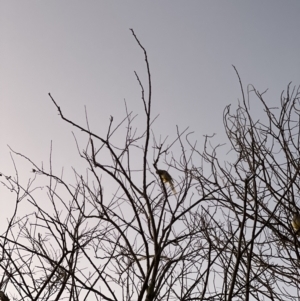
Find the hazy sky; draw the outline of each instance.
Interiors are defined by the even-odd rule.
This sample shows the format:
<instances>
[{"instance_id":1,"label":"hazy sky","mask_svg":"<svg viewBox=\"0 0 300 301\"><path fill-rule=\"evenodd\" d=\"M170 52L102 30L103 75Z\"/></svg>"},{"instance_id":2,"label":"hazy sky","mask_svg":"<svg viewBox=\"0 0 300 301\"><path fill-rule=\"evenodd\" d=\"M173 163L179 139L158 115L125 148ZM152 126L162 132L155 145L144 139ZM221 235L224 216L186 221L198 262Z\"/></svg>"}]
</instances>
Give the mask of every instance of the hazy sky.
<instances>
[{"instance_id":1,"label":"hazy sky","mask_svg":"<svg viewBox=\"0 0 300 301\"><path fill-rule=\"evenodd\" d=\"M0 0L0 126L1 132L0 153L0 171L14 175L7 145L29 157L39 164L43 161L48 164L51 139L53 143L53 158L56 168L75 166L80 161L71 132L74 128L62 122L48 95L49 91L61 107L67 117L81 124L85 124L84 106L86 106L92 130L104 135L111 115L118 121L124 116L124 98L129 109L138 112L137 125L143 120L143 107L140 99L141 93L134 74L134 69L145 80L145 64L142 52L133 38L129 28L133 29L148 53L152 77L153 91L153 116L161 114L155 126L157 135L176 137L176 124L182 129L190 125L196 139L202 139L203 135L217 133L221 142L226 142L222 122L223 108L230 103L234 105L241 96L238 81L232 65L238 69L244 85L252 84L260 91L270 88L266 98L269 105L278 105L280 93L291 80L297 86L300 82L300 41L299 37L300 21L300 1L260 1L130 1L28 1ZM21 160L17 164L25 178L30 176L30 170Z\"/></svg>"}]
</instances>

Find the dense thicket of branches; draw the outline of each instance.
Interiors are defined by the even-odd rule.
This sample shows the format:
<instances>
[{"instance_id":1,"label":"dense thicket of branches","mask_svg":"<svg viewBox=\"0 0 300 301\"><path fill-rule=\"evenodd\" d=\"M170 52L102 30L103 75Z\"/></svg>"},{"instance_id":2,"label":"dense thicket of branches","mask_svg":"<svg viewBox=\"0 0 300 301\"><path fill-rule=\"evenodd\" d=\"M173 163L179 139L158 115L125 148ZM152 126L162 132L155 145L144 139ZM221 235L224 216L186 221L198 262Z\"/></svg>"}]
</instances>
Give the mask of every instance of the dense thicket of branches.
<instances>
[{"instance_id":1,"label":"dense thicket of branches","mask_svg":"<svg viewBox=\"0 0 300 301\"><path fill-rule=\"evenodd\" d=\"M68 119L55 100L50 96L62 119L86 134L87 147L80 154L88 167L84 176L74 170L75 180L73 184L49 170L37 165L27 157L22 157L32 163L34 178L24 185L19 181L17 169L15 177L2 174L1 183L15 195L15 211L5 227L3 220L0 241L0 289L12 300L183 300L299 300L300 241L291 224L292 215L298 213L300 178L299 130L300 122L299 90L290 87L281 96L281 101L278 108L269 108L264 99L264 93L260 93L251 85L245 91L240 80L242 98L235 111L231 111L229 105L224 112L224 124L231 150L227 161L217 153L220 145L212 146L211 139L207 135L203 149L196 148L188 133L177 131L178 136L174 143L158 143L152 130L153 118L151 114L151 75L146 51L132 31L134 38L144 52L149 83L145 87L136 73L137 80L141 89L144 112L144 129L135 130L133 113L128 112L122 122L115 126L112 118L105 138L91 130ZM156 173L157 169L165 169L173 176L177 195ZM264 118L258 121L249 106L254 103L264 111ZM123 141L113 139L122 128L126 130ZM28 212L27 216L20 216L18 207L25 204ZM181 156L172 155L174 149L180 150ZM2 293L0 299L6 299Z\"/></svg>"}]
</instances>

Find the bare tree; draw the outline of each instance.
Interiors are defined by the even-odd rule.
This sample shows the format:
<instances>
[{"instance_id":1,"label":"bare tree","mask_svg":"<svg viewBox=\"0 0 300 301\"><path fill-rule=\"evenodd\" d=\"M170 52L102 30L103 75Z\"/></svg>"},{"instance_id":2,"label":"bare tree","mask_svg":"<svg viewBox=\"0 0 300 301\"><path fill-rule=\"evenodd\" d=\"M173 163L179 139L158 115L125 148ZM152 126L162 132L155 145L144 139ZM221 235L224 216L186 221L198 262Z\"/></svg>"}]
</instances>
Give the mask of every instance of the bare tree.
<instances>
[{"instance_id":1,"label":"bare tree","mask_svg":"<svg viewBox=\"0 0 300 301\"><path fill-rule=\"evenodd\" d=\"M222 145L212 146L211 137L206 137L203 150L198 150L188 131L177 129L177 138L168 145L167 140L159 143L151 127L156 118L151 115L152 96L151 75L146 51L132 30L133 37L144 53L148 80L146 88L135 72L140 87L145 121L144 129L136 129L134 123L135 115L126 108L126 115L123 120L115 125L112 116L106 136L100 136L90 129L88 121L86 126L80 125L69 119L53 97L49 95L61 118L86 135L86 144L83 152L77 139L78 152L87 165L86 175L74 171L75 182L69 185L62 175L54 175L51 164L49 170L37 165L29 158L12 150L13 155L21 156L32 164L34 178L25 185L20 182L16 166L14 177L2 175L2 184L15 195L15 210L0 238L1 300L44 300L182 300L297 300L299 296L299 248L298 231L291 226L293 215L298 216L299 172L299 89L288 87L286 95L282 94L280 107L276 109L269 108L263 98L264 94L249 85L245 94L240 80L242 99L234 113L227 106L224 112L224 125L230 145L230 157L235 159L224 161L218 152ZM253 95L265 113L264 122L255 119L250 108ZM28 209L28 215L20 217L17 212L24 203ZM125 129L124 141L114 138L121 129ZM174 148L182 150L179 157L171 155ZM106 187L115 189L113 196L107 194Z\"/></svg>"}]
</instances>

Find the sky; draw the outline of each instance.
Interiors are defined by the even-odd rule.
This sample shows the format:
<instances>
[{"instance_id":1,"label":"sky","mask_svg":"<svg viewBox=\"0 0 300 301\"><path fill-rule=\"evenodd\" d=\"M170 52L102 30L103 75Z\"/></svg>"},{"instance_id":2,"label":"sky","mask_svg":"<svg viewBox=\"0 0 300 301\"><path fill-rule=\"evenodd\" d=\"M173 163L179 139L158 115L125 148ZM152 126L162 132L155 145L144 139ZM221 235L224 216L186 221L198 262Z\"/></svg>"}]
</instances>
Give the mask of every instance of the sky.
<instances>
[{"instance_id":1,"label":"sky","mask_svg":"<svg viewBox=\"0 0 300 301\"><path fill-rule=\"evenodd\" d=\"M27 156L40 165L49 166L50 146L52 142L52 160L55 172L73 167L80 168L84 166L77 151L72 130L81 142L83 149L87 141L79 132L61 120L56 109L47 93L51 93L66 117L84 126L86 108L92 130L102 135L106 133L111 115L117 123L125 114L124 99L129 110L137 113L137 127L144 125L144 119L140 88L134 74L136 70L146 87L146 72L143 54L130 32L131 27L147 51L152 77L153 101L153 116L160 115L154 126L157 137L169 136L171 141L176 135L176 126L183 130L187 127L194 132L194 139L199 141L201 150L204 135L217 134L215 142L226 143L222 117L225 106L231 104L235 106L241 97L238 79L232 66L236 66L245 87L251 83L260 91L269 90L265 98L269 106L279 105L281 92L291 80L294 86L300 84L300 74L299 1L252 0L248 1L78 1L71 0L31 1L0 0L0 127L1 131L0 150L0 172L14 176L14 168L8 147ZM32 176L30 166L22 159L15 158L20 175L24 181ZM8 197L0 187L0 203ZM255 102L252 108L255 112Z\"/></svg>"},{"instance_id":2,"label":"sky","mask_svg":"<svg viewBox=\"0 0 300 301\"><path fill-rule=\"evenodd\" d=\"M91 129L100 135L105 135L112 115L116 123L125 117L124 99L129 110L137 114L135 126L140 130L145 124L140 88L134 73L136 71L146 87L146 71L143 53L132 36L131 27L147 51L152 78L153 106L153 118L159 115L153 127L157 138L169 136L170 143L176 136L176 126L182 130L188 126L201 151L203 146L203 136L215 134L214 143L227 143L222 120L224 107L230 104L235 108L241 96L239 82L232 65L237 68L244 86L252 83L260 92L269 89L265 97L268 106L279 106L280 95L290 82L297 87L300 83L300 41L299 37L300 19L300 0L267 0L235 1L231 0L183 1L131 1L70 0L32 1L0 0L0 173L16 177L9 147L33 160L37 165L49 167L50 147L52 143L52 160L54 172L59 174L63 167L66 173L73 167L84 172L86 165L78 154L72 131L79 141L81 151L85 146L88 139L70 125L62 121L48 94L50 93L61 108L66 117L85 127L85 107L87 112ZM0 210L0 227L1 233L6 225L4 221L13 211L15 198L0 184L0 202L6 210ZM25 184L33 176L30 165L24 159L14 156L19 178ZM254 101L250 107L258 117L262 115L261 108Z\"/></svg>"}]
</instances>

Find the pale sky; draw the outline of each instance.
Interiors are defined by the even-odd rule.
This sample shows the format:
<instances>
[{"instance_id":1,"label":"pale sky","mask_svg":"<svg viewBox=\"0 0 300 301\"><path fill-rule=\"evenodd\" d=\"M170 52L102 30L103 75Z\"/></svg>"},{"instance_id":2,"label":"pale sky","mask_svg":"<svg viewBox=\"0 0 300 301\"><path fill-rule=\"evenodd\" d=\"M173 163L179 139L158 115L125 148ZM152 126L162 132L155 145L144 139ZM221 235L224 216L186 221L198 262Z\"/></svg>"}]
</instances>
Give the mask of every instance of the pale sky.
<instances>
[{"instance_id":1,"label":"pale sky","mask_svg":"<svg viewBox=\"0 0 300 301\"><path fill-rule=\"evenodd\" d=\"M133 71L136 71L147 87L144 55L128 29L133 28L142 45L146 48L151 69L153 98L153 117L160 114L153 127L157 138L169 136L170 141L176 137L176 125L182 130L189 126L194 133L193 139L198 141L198 150L202 151L204 135L217 134L214 141L220 143L227 143L223 125L223 109L230 104L234 108L241 97L238 79L231 65L236 65L245 88L251 83L260 91L269 90L265 97L268 106L279 106L280 95L290 82L298 86L300 82L300 0L260 0L236 1L228 0L150 1L50 0L46 1L20 0L0 0L0 172L15 177L14 167L11 160L8 145L16 151L27 156L40 166L49 167L50 144L52 140L54 173L58 175L64 166L66 174L71 174L73 166L83 174L87 165L79 156L72 132L77 136L82 151L89 138L62 121L48 95L49 91L67 117L85 127L85 105L87 109L91 130L101 135L106 134L110 116L114 117L116 123L125 117L124 98L129 110L138 114L135 125L140 131L145 124L140 88ZM2 234L7 224L6 219L12 215L16 198L0 184L0 230ZM29 178L34 176L31 172L31 166L21 158L15 158L21 183L26 184ZM29 209L23 201L17 216L23 216ZM250 108L260 116L254 101ZM174 149L175 156L180 154L180 149L177 145ZM66 182L73 184L73 178L67 178ZM41 207L47 202L41 197ZM175 179L179 176L172 174Z\"/></svg>"},{"instance_id":2,"label":"pale sky","mask_svg":"<svg viewBox=\"0 0 300 301\"><path fill-rule=\"evenodd\" d=\"M295 86L300 83L300 41L299 37L300 21L300 1L263 1L259 0L243 1L78 1L71 0L28 1L0 0L0 126L1 132L0 153L0 171L8 175L14 173L7 145L31 158L38 164L48 165L51 139L53 144L53 162L58 171L62 168L79 167L81 163L71 131L75 131L78 138L82 137L79 132L61 120L48 95L49 91L68 118L85 126L84 106L86 106L92 130L101 134L106 134L110 114L118 121L124 117L124 98L130 111L138 112L137 125L144 120L140 89L134 74L136 70L146 86L146 74L144 56L128 28L132 28L147 51L152 75L153 101L153 116L161 114L154 126L157 135L175 137L177 124L181 130L189 126L195 138L201 142L203 135L216 133L220 143L226 142L222 120L223 108L229 104L236 105L241 96L238 80L232 66L238 69L244 85L252 84L260 91L270 88L265 100L271 106L279 105L280 94L291 80ZM31 176L29 167L21 159L17 163L24 180ZM4 195L0 188L0 201Z\"/></svg>"}]
</instances>

